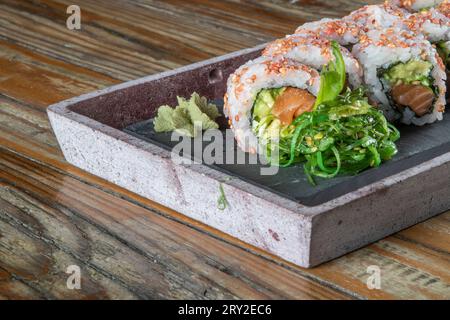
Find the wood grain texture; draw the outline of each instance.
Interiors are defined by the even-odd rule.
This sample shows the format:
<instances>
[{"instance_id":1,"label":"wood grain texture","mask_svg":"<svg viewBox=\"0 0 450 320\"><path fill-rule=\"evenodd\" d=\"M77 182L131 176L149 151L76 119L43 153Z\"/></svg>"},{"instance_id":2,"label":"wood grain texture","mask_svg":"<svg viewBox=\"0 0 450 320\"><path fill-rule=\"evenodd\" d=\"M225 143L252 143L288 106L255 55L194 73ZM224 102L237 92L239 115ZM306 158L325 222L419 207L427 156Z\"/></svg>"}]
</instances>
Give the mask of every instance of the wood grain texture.
<instances>
[{"instance_id":1,"label":"wood grain texture","mask_svg":"<svg viewBox=\"0 0 450 320\"><path fill-rule=\"evenodd\" d=\"M45 110L48 104L127 80L169 69L264 42L291 32L301 23L326 16L338 17L362 5L362 1L284 1L280 0L220 1L193 0L77 1L82 11L82 31L69 31L65 26L66 8L73 1L57 0L39 1L1 0L0 5L0 299L35 299L69 298L92 299L120 298L129 299L149 298L238 299L242 298L337 299L450 299L450 216L449 212L314 269L304 270L185 217L156 203L138 196L69 165L64 159L49 125ZM80 265L82 273L82 290L66 289L66 267L73 264ZM382 290L369 290L366 284L369 265L379 265L382 273Z\"/></svg>"}]
</instances>

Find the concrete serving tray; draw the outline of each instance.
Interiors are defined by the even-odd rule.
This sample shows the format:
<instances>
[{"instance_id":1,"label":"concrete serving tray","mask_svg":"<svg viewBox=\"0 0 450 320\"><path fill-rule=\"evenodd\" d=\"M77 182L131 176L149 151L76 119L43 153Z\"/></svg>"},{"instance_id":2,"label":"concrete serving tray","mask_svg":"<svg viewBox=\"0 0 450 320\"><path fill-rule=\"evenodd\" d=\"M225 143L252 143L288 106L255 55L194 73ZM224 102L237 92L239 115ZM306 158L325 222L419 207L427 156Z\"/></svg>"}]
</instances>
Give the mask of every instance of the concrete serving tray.
<instances>
[{"instance_id":1,"label":"concrete serving tray","mask_svg":"<svg viewBox=\"0 0 450 320\"><path fill-rule=\"evenodd\" d=\"M332 259L450 209L450 118L447 114L442 122L421 128L400 127L402 138L399 143L400 153L391 161L383 164L381 168L369 170L357 176L318 181L320 186L314 187L308 184L301 168L282 169L275 177L260 177L257 165L233 166L194 164L175 164L171 158L171 145L166 136L154 134L150 120L154 115L157 107L164 104L175 105L177 95L188 97L194 91L220 103L226 89L226 79L238 66L259 55L262 46L230 54L168 72L139 79L61 102L48 108L48 114L59 143L68 162L120 186L164 205L253 245L303 267L311 267ZM229 205L222 212L217 205L221 183Z\"/></svg>"}]
</instances>

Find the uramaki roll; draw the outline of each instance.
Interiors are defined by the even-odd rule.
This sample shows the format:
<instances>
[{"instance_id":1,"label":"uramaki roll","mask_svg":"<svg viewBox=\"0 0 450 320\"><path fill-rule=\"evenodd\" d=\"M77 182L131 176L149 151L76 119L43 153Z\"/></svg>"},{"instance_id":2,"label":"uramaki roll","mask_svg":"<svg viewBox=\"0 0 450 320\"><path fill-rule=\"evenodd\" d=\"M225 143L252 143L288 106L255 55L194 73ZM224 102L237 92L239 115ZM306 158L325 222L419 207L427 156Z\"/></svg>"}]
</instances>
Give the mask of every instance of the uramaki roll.
<instances>
[{"instance_id":1,"label":"uramaki roll","mask_svg":"<svg viewBox=\"0 0 450 320\"><path fill-rule=\"evenodd\" d=\"M422 125L435 122L437 120L442 120L445 107L446 79L445 67L435 48L423 37L407 31L392 28L384 30L372 30L361 36L359 43L354 46L352 52L364 68L364 78L372 102L377 104L384 112L387 118L392 121L399 119L406 124Z\"/></svg>"},{"instance_id":2,"label":"uramaki roll","mask_svg":"<svg viewBox=\"0 0 450 320\"><path fill-rule=\"evenodd\" d=\"M298 35L293 35L274 41L267 46L263 52L263 56L274 57L282 56L296 61L311 67L321 72L322 67L335 60L335 58L332 52L332 41L324 38L316 37L305 37ZM362 69L359 63L347 49L341 46L340 51L344 60L345 68L347 73L347 77L351 89L356 89L362 85Z\"/></svg>"},{"instance_id":3,"label":"uramaki roll","mask_svg":"<svg viewBox=\"0 0 450 320\"><path fill-rule=\"evenodd\" d=\"M450 3L444 2L435 8L431 8L425 9L417 13L410 15L405 21L406 28L418 34L421 34L427 38L436 48L446 67L447 77L450 69Z\"/></svg>"},{"instance_id":4,"label":"uramaki roll","mask_svg":"<svg viewBox=\"0 0 450 320\"><path fill-rule=\"evenodd\" d=\"M439 54L447 68L447 73L450 65L450 15L446 15L450 8L450 3L445 1L437 5L439 1L419 1L415 2L409 1L409 6L414 4L416 8L421 10L411 14L405 10L394 6L386 2L382 5L371 6L367 6L357 10L344 19L352 19L360 28L362 33L367 32L373 29L380 29L393 27L413 32L419 36L423 36L433 44L435 45ZM403 5L408 5L405 1Z\"/></svg>"},{"instance_id":5,"label":"uramaki roll","mask_svg":"<svg viewBox=\"0 0 450 320\"><path fill-rule=\"evenodd\" d=\"M318 71L296 61L282 57L275 58L269 57L260 57L241 66L229 77L227 85L227 92L224 99L224 113L228 117L230 125L234 132L238 145L243 151L253 153L261 153L265 140L277 137L283 127L286 128L295 117L304 112L311 111L320 87L320 75Z\"/></svg>"}]
</instances>

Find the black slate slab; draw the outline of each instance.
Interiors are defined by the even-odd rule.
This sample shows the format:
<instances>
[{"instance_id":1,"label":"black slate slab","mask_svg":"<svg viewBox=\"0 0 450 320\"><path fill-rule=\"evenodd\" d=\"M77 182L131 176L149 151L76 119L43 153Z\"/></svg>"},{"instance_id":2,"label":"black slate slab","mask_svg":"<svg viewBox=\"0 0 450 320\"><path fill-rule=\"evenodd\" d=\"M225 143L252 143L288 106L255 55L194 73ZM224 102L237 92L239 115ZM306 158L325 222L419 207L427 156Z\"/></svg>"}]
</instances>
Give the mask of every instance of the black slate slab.
<instances>
[{"instance_id":1,"label":"black slate slab","mask_svg":"<svg viewBox=\"0 0 450 320\"><path fill-rule=\"evenodd\" d=\"M214 164L210 166L263 188L268 189L290 199L295 200L304 205L311 206L318 205L377 181L412 167L450 151L450 114L445 114L443 121L421 127L398 125L401 133L401 138L397 143L400 152L390 161L384 163L378 168L371 169L354 176L340 176L333 179L316 179L317 186L310 185L300 165L288 168L281 168L277 174L269 176L260 174L262 164L231 165L227 164ZM123 130L128 133L169 150L173 148L178 142L171 141L171 135L167 133L155 133L151 119L128 126ZM193 158L193 154L185 154L188 158ZM221 101L217 101L217 105L221 106ZM204 147L209 143L202 143ZM235 144L234 149L238 149Z\"/></svg>"}]
</instances>

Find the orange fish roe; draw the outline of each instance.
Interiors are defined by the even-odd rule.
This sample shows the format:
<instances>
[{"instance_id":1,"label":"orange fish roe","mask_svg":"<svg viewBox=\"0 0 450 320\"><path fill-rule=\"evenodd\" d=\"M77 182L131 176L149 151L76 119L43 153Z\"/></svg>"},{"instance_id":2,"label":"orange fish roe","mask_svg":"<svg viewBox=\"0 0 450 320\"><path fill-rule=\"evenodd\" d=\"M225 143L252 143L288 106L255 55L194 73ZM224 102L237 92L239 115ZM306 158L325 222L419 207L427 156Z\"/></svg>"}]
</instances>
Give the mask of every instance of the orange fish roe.
<instances>
[{"instance_id":1,"label":"orange fish roe","mask_svg":"<svg viewBox=\"0 0 450 320\"><path fill-rule=\"evenodd\" d=\"M366 7L364 7L364 8L352 14L351 17L354 21L365 22L365 25L371 24L372 26L376 28L381 27L375 18L372 18L370 21L369 18L372 15L366 12L363 11L361 11L366 9ZM368 28L368 26L365 27Z\"/></svg>"},{"instance_id":2,"label":"orange fish roe","mask_svg":"<svg viewBox=\"0 0 450 320\"><path fill-rule=\"evenodd\" d=\"M404 10L401 10L392 5L389 1L385 1L382 5L384 9L385 10L389 13L398 17L402 17L401 18L405 17L406 12L405 14Z\"/></svg>"},{"instance_id":3,"label":"orange fish roe","mask_svg":"<svg viewBox=\"0 0 450 320\"><path fill-rule=\"evenodd\" d=\"M224 98L224 109L225 111L229 111L230 107L228 101L228 93L225 93Z\"/></svg>"},{"instance_id":4,"label":"orange fish roe","mask_svg":"<svg viewBox=\"0 0 450 320\"><path fill-rule=\"evenodd\" d=\"M319 47L328 48L331 46L331 41L321 38L317 36L306 37L298 36L292 35L294 36L287 37L283 39L276 40L268 45L263 52L263 55L267 56L270 55L274 56L283 55L287 54L290 50L303 46L310 45Z\"/></svg>"},{"instance_id":5,"label":"orange fish roe","mask_svg":"<svg viewBox=\"0 0 450 320\"><path fill-rule=\"evenodd\" d=\"M302 64L294 64L291 60L284 58L277 60L268 60L262 63L266 65L266 72L269 73L279 74L283 75L289 71L303 71L311 75L315 73L316 74L318 74L316 70L312 69L309 67Z\"/></svg>"},{"instance_id":6,"label":"orange fish roe","mask_svg":"<svg viewBox=\"0 0 450 320\"><path fill-rule=\"evenodd\" d=\"M404 19L407 13L405 11L393 6L389 3L386 2L382 5L369 5L365 6L360 9L353 12L343 20L350 24L352 23L361 29L362 32L367 32L372 29L376 29L386 27L382 21L377 19L377 10L381 10L385 12L383 14L392 16L398 18L398 22L400 25L401 20ZM354 33L355 37L359 33Z\"/></svg>"},{"instance_id":7,"label":"orange fish roe","mask_svg":"<svg viewBox=\"0 0 450 320\"><path fill-rule=\"evenodd\" d=\"M327 29L328 33L335 33L338 35L342 36L348 32L355 36L360 32L358 27L355 25L347 22L341 21L340 22L336 21L337 22L332 22L327 25Z\"/></svg>"},{"instance_id":8,"label":"orange fish roe","mask_svg":"<svg viewBox=\"0 0 450 320\"><path fill-rule=\"evenodd\" d=\"M360 43L362 48L366 48L368 46L373 44L377 46L385 46L391 48L407 48L418 45L412 41L408 40L414 40L416 34L405 31L401 31L397 29L392 28L388 28L380 35L377 41L372 40L367 34L362 34L360 37Z\"/></svg>"},{"instance_id":9,"label":"orange fish roe","mask_svg":"<svg viewBox=\"0 0 450 320\"><path fill-rule=\"evenodd\" d=\"M332 54L330 48L330 46L325 46L327 47L322 47L321 51L321 55L325 57L330 60L332 58Z\"/></svg>"},{"instance_id":10,"label":"orange fish roe","mask_svg":"<svg viewBox=\"0 0 450 320\"><path fill-rule=\"evenodd\" d=\"M245 81L249 82L247 83L251 83L250 84L255 82L257 78L257 77L255 74L253 75Z\"/></svg>"},{"instance_id":11,"label":"orange fish roe","mask_svg":"<svg viewBox=\"0 0 450 320\"><path fill-rule=\"evenodd\" d=\"M235 89L235 95L237 98L244 89L244 86L241 82L241 84L237 85Z\"/></svg>"},{"instance_id":12,"label":"orange fish roe","mask_svg":"<svg viewBox=\"0 0 450 320\"><path fill-rule=\"evenodd\" d=\"M436 9L436 10L445 16L450 19L450 2L448 1L443 1Z\"/></svg>"},{"instance_id":13,"label":"orange fish roe","mask_svg":"<svg viewBox=\"0 0 450 320\"><path fill-rule=\"evenodd\" d=\"M232 82L235 84L239 83L241 80L242 75L246 73L247 72L249 68L247 67L245 67L241 69L236 73L232 75Z\"/></svg>"},{"instance_id":14,"label":"orange fish roe","mask_svg":"<svg viewBox=\"0 0 450 320\"><path fill-rule=\"evenodd\" d=\"M450 27L450 20L444 18L436 17L436 11L425 11L415 14L411 15L404 20L405 25L412 31L418 34L423 32L422 28L425 24L429 22L435 25L446 26ZM440 13L444 15L441 11Z\"/></svg>"},{"instance_id":15,"label":"orange fish roe","mask_svg":"<svg viewBox=\"0 0 450 320\"><path fill-rule=\"evenodd\" d=\"M314 30L304 29L301 27L297 29L295 33L299 35L314 37L321 37L319 36L331 37L335 36L340 38L346 34L349 34L356 37L360 33L360 29L353 22L342 20L338 20L334 21L323 22L318 28Z\"/></svg>"},{"instance_id":16,"label":"orange fish roe","mask_svg":"<svg viewBox=\"0 0 450 320\"><path fill-rule=\"evenodd\" d=\"M438 53L435 54L435 55L438 65L441 69L445 69L445 66L443 61L441 57L440 57Z\"/></svg>"},{"instance_id":17,"label":"orange fish roe","mask_svg":"<svg viewBox=\"0 0 450 320\"><path fill-rule=\"evenodd\" d=\"M413 4L415 3L415 0L400 0L399 2L399 6L407 9L411 9Z\"/></svg>"},{"instance_id":18,"label":"orange fish roe","mask_svg":"<svg viewBox=\"0 0 450 320\"><path fill-rule=\"evenodd\" d=\"M359 38L360 41L359 41L362 46L367 46L373 43L373 42L366 34L362 34Z\"/></svg>"},{"instance_id":19,"label":"orange fish roe","mask_svg":"<svg viewBox=\"0 0 450 320\"><path fill-rule=\"evenodd\" d=\"M239 74L233 74L232 77L232 82L235 83L241 82L240 81L240 76L237 75Z\"/></svg>"}]
</instances>

